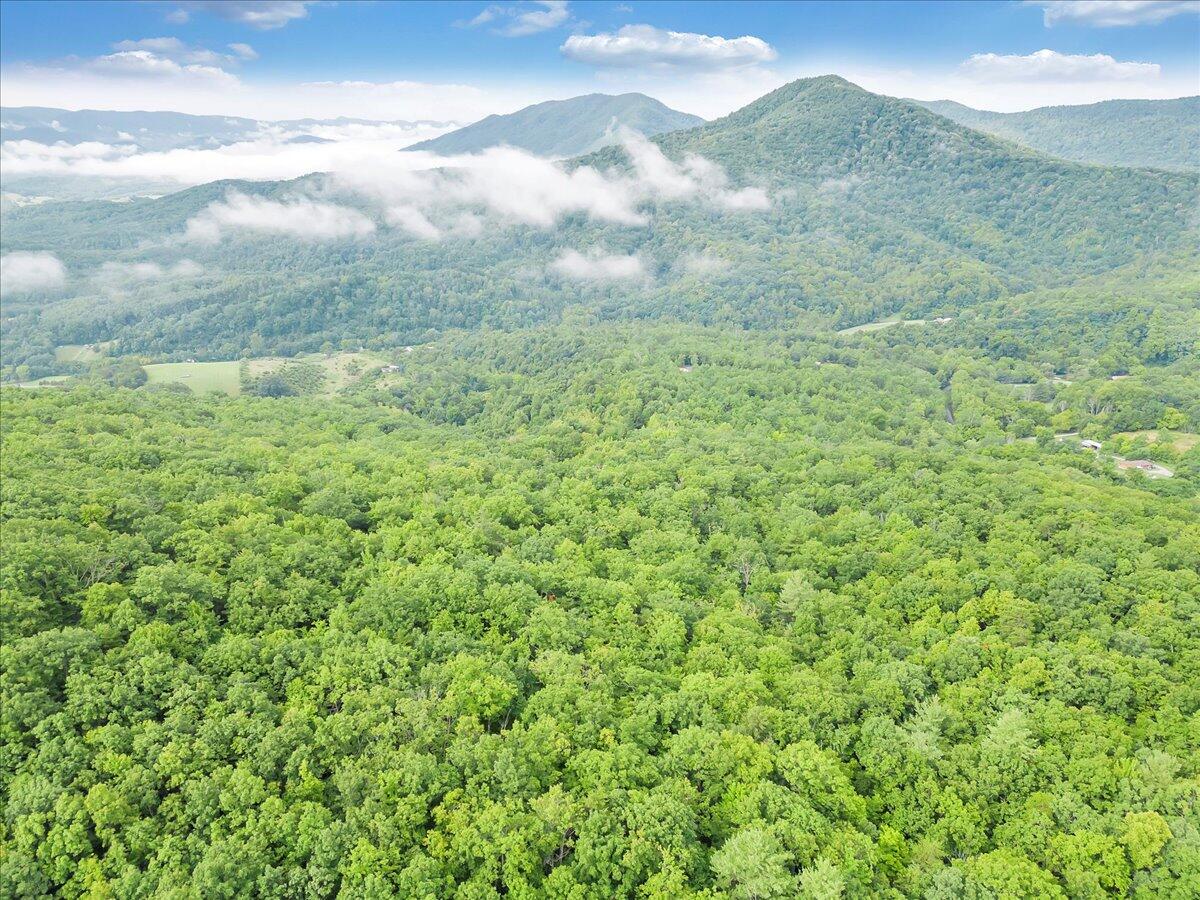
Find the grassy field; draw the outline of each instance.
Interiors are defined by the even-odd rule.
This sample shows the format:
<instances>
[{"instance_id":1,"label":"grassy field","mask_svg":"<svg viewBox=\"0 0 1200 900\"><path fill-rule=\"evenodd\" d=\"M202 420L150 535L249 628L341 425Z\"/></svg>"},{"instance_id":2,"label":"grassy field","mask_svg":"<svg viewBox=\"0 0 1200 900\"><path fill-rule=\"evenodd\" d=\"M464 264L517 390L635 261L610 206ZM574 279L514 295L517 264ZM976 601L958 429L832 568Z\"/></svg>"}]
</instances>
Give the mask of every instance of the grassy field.
<instances>
[{"instance_id":1,"label":"grassy field","mask_svg":"<svg viewBox=\"0 0 1200 900\"><path fill-rule=\"evenodd\" d=\"M875 331L890 327L898 324L911 325L925 325L926 319L908 319L904 320L894 317L874 322L867 323L840 330L836 333L846 335Z\"/></svg>"},{"instance_id":2,"label":"grassy field","mask_svg":"<svg viewBox=\"0 0 1200 900\"><path fill-rule=\"evenodd\" d=\"M147 365L143 367L148 377L148 384L180 383L197 394L218 392L234 396L238 395L241 389L240 374L241 363L237 361L226 362L174 363Z\"/></svg>"},{"instance_id":3,"label":"grassy field","mask_svg":"<svg viewBox=\"0 0 1200 900\"><path fill-rule=\"evenodd\" d=\"M86 363L101 359L108 344L94 344L92 345L61 345L55 349L55 360L60 363Z\"/></svg>"},{"instance_id":4,"label":"grassy field","mask_svg":"<svg viewBox=\"0 0 1200 900\"><path fill-rule=\"evenodd\" d=\"M1161 432L1157 430L1145 430L1120 433L1116 436L1132 439L1141 439L1150 444L1162 444L1171 448L1180 453L1185 453L1200 444L1200 435L1186 432Z\"/></svg>"},{"instance_id":5,"label":"grassy field","mask_svg":"<svg viewBox=\"0 0 1200 900\"><path fill-rule=\"evenodd\" d=\"M256 378L299 363L315 366L324 375L318 395L332 396L364 376L375 372L389 360L373 352L362 351L331 354L310 354L294 358L268 357L245 361L248 377ZM221 361L215 362L150 364L143 366L150 384L178 383L187 387L194 393L223 393L234 397L241 393L243 361ZM64 345L56 348L55 355L59 362L89 362L103 357L104 345ZM66 383L72 377L64 375L21 383L21 387L44 387Z\"/></svg>"},{"instance_id":6,"label":"grassy field","mask_svg":"<svg viewBox=\"0 0 1200 900\"><path fill-rule=\"evenodd\" d=\"M368 373L375 371L388 361L384 358L369 351L336 353L329 356L322 354L310 354L292 358L270 357L248 360L248 377L255 378L275 372L290 364L303 363L320 368L325 376L319 395L333 395Z\"/></svg>"}]
</instances>

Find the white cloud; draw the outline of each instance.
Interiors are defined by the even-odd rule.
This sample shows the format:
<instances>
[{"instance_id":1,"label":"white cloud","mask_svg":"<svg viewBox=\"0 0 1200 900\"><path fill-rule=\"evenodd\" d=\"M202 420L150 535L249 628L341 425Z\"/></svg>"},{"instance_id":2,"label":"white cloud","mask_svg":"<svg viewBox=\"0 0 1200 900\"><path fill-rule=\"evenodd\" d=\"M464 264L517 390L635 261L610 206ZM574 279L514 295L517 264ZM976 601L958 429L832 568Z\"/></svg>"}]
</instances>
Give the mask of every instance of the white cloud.
<instances>
[{"instance_id":1,"label":"white cloud","mask_svg":"<svg viewBox=\"0 0 1200 900\"><path fill-rule=\"evenodd\" d=\"M656 145L639 134L624 128L621 134L622 143L642 184L650 188L650 194L667 199L699 199L711 205L730 210L760 210L770 207L770 200L761 188L750 187L735 191L729 189L727 173L720 166L697 154L687 154L681 164L676 164L664 155Z\"/></svg>"},{"instance_id":2,"label":"white cloud","mask_svg":"<svg viewBox=\"0 0 1200 900\"><path fill-rule=\"evenodd\" d=\"M1026 82L1061 81L1074 82L1105 81L1138 81L1157 78L1161 73L1161 66L1153 63L1119 61L1105 54L1080 55L1064 54L1044 48L1028 55L975 54L962 64L961 69L966 76L979 81Z\"/></svg>"},{"instance_id":3,"label":"white cloud","mask_svg":"<svg viewBox=\"0 0 1200 900\"><path fill-rule=\"evenodd\" d=\"M262 30L269 30L283 27L293 21L307 17L308 7L314 5L317 0L176 0L177 8L168 16L168 20L178 24L187 22L193 12L209 12L221 18Z\"/></svg>"},{"instance_id":4,"label":"white cloud","mask_svg":"<svg viewBox=\"0 0 1200 900\"><path fill-rule=\"evenodd\" d=\"M107 290L114 291L133 284L196 277L202 274L204 270L201 265L190 259L183 259L170 266L165 266L152 262L131 263L107 262L92 276L93 281Z\"/></svg>"},{"instance_id":5,"label":"white cloud","mask_svg":"<svg viewBox=\"0 0 1200 900\"><path fill-rule=\"evenodd\" d=\"M587 256L574 250L567 250L551 265L551 269L563 277L574 280L602 282L640 280L646 277L645 267L638 255L607 255L591 250Z\"/></svg>"},{"instance_id":6,"label":"white cloud","mask_svg":"<svg viewBox=\"0 0 1200 900\"><path fill-rule=\"evenodd\" d=\"M602 171L588 165L572 168L510 148L492 148L480 154L450 157L424 152L398 152L394 140L347 140L326 144L288 144L284 131L255 141L211 149L137 153L130 145L87 144L50 146L27 141L5 141L0 158L8 175L66 174L135 179L145 183L202 183L224 178L282 179L321 171L331 175L315 182L311 198L283 203L236 194L215 204L187 223L188 238L213 242L235 227L315 239L362 236L374 229L374 222L356 210L330 204L352 195L374 218L423 240L476 236L483 228L482 214L504 222L551 228L566 215L579 214L598 221L638 227L648 222L648 206L661 202L694 202L717 210L740 211L767 208L770 200L760 188L732 188L722 168L700 157L691 155L677 163L666 158L656 145L631 132L622 135L632 166L627 170ZM329 133L366 126L325 126Z\"/></svg>"},{"instance_id":7,"label":"white cloud","mask_svg":"<svg viewBox=\"0 0 1200 900\"><path fill-rule=\"evenodd\" d=\"M534 0L530 4L511 6L492 5L487 7L471 19L457 24L464 27L474 27L494 23L504 23L494 29L495 33L512 37L525 36L553 29L569 23L571 17L567 0Z\"/></svg>"},{"instance_id":8,"label":"white cloud","mask_svg":"<svg viewBox=\"0 0 1200 900\"><path fill-rule=\"evenodd\" d=\"M517 13L512 24L499 30L508 36L524 36L555 28L565 24L569 18L568 3L564 0L539 0L538 5L543 8Z\"/></svg>"},{"instance_id":9,"label":"white cloud","mask_svg":"<svg viewBox=\"0 0 1200 900\"><path fill-rule=\"evenodd\" d=\"M516 149L496 147L475 155L448 158L426 153L402 153L389 165L340 170L335 177L336 185L391 208L420 209L426 216L450 208L469 211L478 206L505 220L548 228L565 215L579 212L599 220L630 225L644 224L645 218L637 208L638 200L627 181L609 177L589 166L572 170Z\"/></svg>"},{"instance_id":10,"label":"white cloud","mask_svg":"<svg viewBox=\"0 0 1200 900\"><path fill-rule=\"evenodd\" d=\"M65 174L75 171L87 175L79 165L97 161L112 161L131 156L137 152L137 145L129 144L112 145L101 142L88 141L72 144L61 142L50 145L24 139L4 141L0 146L0 159L8 175L29 174Z\"/></svg>"},{"instance_id":11,"label":"white cloud","mask_svg":"<svg viewBox=\"0 0 1200 900\"><path fill-rule=\"evenodd\" d=\"M375 224L360 212L348 207L315 201L305 196L278 202L231 191L223 201L214 202L186 223L186 239L202 243L216 243L230 230L243 230L265 234L281 235L304 240L319 241L366 237L375 231Z\"/></svg>"},{"instance_id":12,"label":"white cloud","mask_svg":"<svg viewBox=\"0 0 1200 900\"><path fill-rule=\"evenodd\" d=\"M438 240L442 235L441 229L434 225L423 212L413 206L399 205L388 209L385 214L385 219L388 224L401 229L418 238L429 240Z\"/></svg>"},{"instance_id":13,"label":"white cloud","mask_svg":"<svg viewBox=\"0 0 1200 900\"><path fill-rule=\"evenodd\" d=\"M1100 27L1117 27L1159 23L1180 14L1200 12L1200 0L1026 0L1026 4L1042 7L1045 27L1052 27L1057 24L1070 24Z\"/></svg>"},{"instance_id":14,"label":"white cloud","mask_svg":"<svg viewBox=\"0 0 1200 900\"><path fill-rule=\"evenodd\" d=\"M235 76L217 66L197 64L185 64L146 49L120 50L120 51L85 61L84 66L103 76L126 79L167 79L205 82L217 88L235 87L240 83Z\"/></svg>"},{"instance_id":15,"label":"white cloud","mask_svg":"<svg viewBox=\"0 0 1200 900\"><path fill-rule=\"evenodd\" d=\"M333 184L383 206L388 221L420 237L435 237L440 221L451 215L482 210L505 221L549 228L566 215L581 214L598 221L634 226L647 224L646 206L658 202L695 202L714 208L734 211L763 209L770 205L766 194L758 188L731 189L724 169L694 154L677 164L665 157L656 145L629 131L622 136L633 171L601 171L589 166L567 167L512 148L497 147L472 156L446 157L414 152L398 154L394 161L342 170L335 174ZM464 234L461 222L454 230Z\"/></svg>"},{"instance_id":16,"label":"white cloud","mask_svg":"<svg viewBox=\"0 0 1200 900\"><path fill-rule=\"evenodd\" d=\"M227 178L266 180L290 179L314 172L393 165L400 149L418 141L447 132L447 127L402 123L336 123L286 130L268 127L255 139L212 148L180 149L140 153L134 144L109 144L98 142L44 144L27 140L8 140L0 144L0 161L6 177L37 175L75 175L177 185L199 184ZM294 137L315 136L331 143L292 143Z\"/></svg>"},{"instance_id":17,"label":"white cloud","mask_svg":"<svg viewBox=\"0 0 1200 900\"><path fill-rule=\"evenodd\" d=\"M0 293L6 294L45 290L61 287L66 280L66 271L64 265L54 254L46 252L16 252L0 256Z\"/></svg>"},{"instance_id":18,"label":"white cloud","mask_svg":"<svg viewBox=\"0 0 1200 900\"><path fill-rule=\"evenodd\" d=\"M254 60L258 58L258 54L251 45L244 43L231 43L226 46L240 59L245 60Z\"/></svg>"},{"instance_id":19,"label":"white cloud","mask_svg":"<svg viewBox=\"0 0 1200 900\"><path fill-rule=\"evenodd\" d=\"M207 65L218 65L224 62L234 61L235 57L226 56L201 47L190 47L177 37L160 37L135 40L124 40L112 44L114 50L120 52L134 52L143 51L159 57L176 61L181 63Z\"/></svg>"},{"instance_id":20,"label":"white cloud","mask_svg":"<svg viewBox=\"0 0 1200 900\"><path fill-rule=\"evenodd\" d=\"M768 63L776 59L778 53L762 39L751 36L729 38L684 32L667 31L648 25L627 25L612 33L570 36L560 49L563 55L573 60L601 67L632 68L670 68L711 70L732 69Z\"/></svg>"},{"instance_id":21,"label":"white cloud","mask_svg":"<svg viewBox=\"0 0 1200 900\"><path fill-rule=\"evenodd\" d=\"M242 86L239 79L220 66L241 61L239 57L219 54L203 48L190 47L175 37L159 37L125 41L114 43L112 53L90 58L70 57L43 65L23 63L5 67L3 77L6 104L61 106L74 109L90 106L112 110L121 96L137 98L136 108L147 108L147 96L164 87L174 96L203 92L228 97Z\"/></svg>"}]
</instances>

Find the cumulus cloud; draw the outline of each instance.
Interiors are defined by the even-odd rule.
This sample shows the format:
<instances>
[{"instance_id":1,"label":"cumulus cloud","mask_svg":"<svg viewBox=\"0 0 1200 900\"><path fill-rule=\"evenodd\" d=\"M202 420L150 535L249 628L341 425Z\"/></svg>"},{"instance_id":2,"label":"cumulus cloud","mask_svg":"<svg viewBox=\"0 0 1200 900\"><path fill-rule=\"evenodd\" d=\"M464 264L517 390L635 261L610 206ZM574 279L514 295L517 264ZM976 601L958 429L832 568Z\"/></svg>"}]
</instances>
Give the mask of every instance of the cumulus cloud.
<instances>
[{"instance_id":1,"label":"cumulus cloud","mask_svg":"<svg viewBox=\"0 0 1200 900\"><path fill-rule=\"evenodd\" d=\"M187 23L194 12L208 12L224 19L262 30L269 30L283 27L293 21L307 17L309 7L315 4L317 0L176 0L176 8L168 16L168 20L174 23Z\"/></svg>"},{"instance_id":2,"label":"cumulus cloud","mask_svg":"<svg viewBox=\"0 0 1200 900\"><path fill-rule=\"evenodd\" d=\"M1026 0L1026 4L1043 8L1044 23L1048 28L1058 24L1069 24L1100 27L1114 27L1156 24L1183 13L1200 13L1200 0Z\"/></svg>"},{"instance_id":3,"label":"cumulus cloud","mask_svg":"<svg viewBox=\"0 0 1200 900\"><path fill-rule=\"evenodd\" d=\"M568 0L533 0L532 3L512 6L490 5L470 20L455 23L465 28L493 24L495 33L511 37L526 36L559 27L571 21Z\"/></svg>"},{"instance_id":4,"label":"cumulus cloud","mask_svg":"<svg viewBox=\"0 0 1200 900\"><path fill-rule=\"evenodd\" d=\"M120 51L85 61L84 67L104 76L127 79L158 79L202 81L216 87L235 87L240 83L237 77L217 66L191 63L185 64L147 49L118 50Z\"/></svg>"},{"instance_id":5,"label":"cumulus cloud","mask_svg":"<svg viewBox=\"0 0 1200 900\"><path fill-rule=\"evenodd\" d=\"M146 52L156 56L185 64L210 65L236 64L243 61L258 59L258 54L251 45L244 43L233 43L226 45L230 53L221 53L202 47L189 45L176 37L167 36L133 40L125 40L114 43L112 49L118 52Z\"/></svg>"},{"instance_id":6,"label":"cumulus cloud","mask_svg":"<svg viewBox=\"0 0 1200 900\"><path fill-rule=\"evenodd\" d=\"M319 202L303 196L279 202L234 191L229 193L223 201L216 201L187 222L185 239L202 243L216 243L230 230L243 230L263 234L280 235L304 240L321 241L366 237L375 231L375 223L355 209L335 204Z\"/></svg>"},{"instance_id":7,"label":"cumulus cloud","mask_svg":"<svg viewBox=\"0 0 1200 900\"><path fill-rule=\"evenodd\" d=\"M560 49L563 55L572 60L606 68L667 68L713 70L742 68L770 62L778 58L775 49L762 39L751 36L729 38L684 32L667 31L648 25L627 25L612 33L570 36Z\"/></svg>"},{"instance_id":8,"label":"cumulus cloud","mask_svg":"<svg viewBox=\"0 0 1200 900\"><path fill-rule=\"evenodd\" d=\"M158 282L175 279L195 278L204 273L204 267L190 259L183 259L170 266L164 266L154 262L127 263L117 262L107 262L92 276L92 280L99 286L108 291L117 291L132 285L151 282Z\"/></svg>"},{"instance_id":9,"label":"cumulus cloud","mask_svg":"<svg viewBox=\"0 0 1200 900\"><path fill-rule=\"evenodd\" d=\"M43 99L56 99L58 105L80 108L89 97L89 87L103 98L92 104L101 108L112 108L114 99L131 90L143 95L148 86L166 86L175 94L200 91L226 94L241 86L241 80L221 66L240 63L245 57L238 54L220 54L202 47L189 46L176 37L155 37L136 40L124 40L112 44L113 53L83 58L72 56L42 65L18 64L6 68L4 74L6 98L11 94L17 101L11 105L40 105Z\"/></svg>"},{"instance_id":10,"label":"cumulus cloud","mask_svg":"<svg viewBox=\"0 0 1200 900\"><path fill-rule=\"evenodd\" d=\"M574 280L601 282L640 280L646 277L646 271L641 259L636 255L606 255L596 251L591 251L586 255L574 250L566 250L551 265L551 269L562 277Z\"/></svg>"},{"instance_id":11,"label":"cumulus cloud","mask_svg":"<svg viewBox=\"0 0 1200 900\"><path fill-rule=\"evenodd\" d=\"M46 290L62 287L66 278L66 271L64 265L54 254L46 252L15 252L0 256L0 293L6 294Z\"/></svg>"},{"instance_id":12,"label":"cumulus cloud","mask_svg":"<svg viewBox=\"0 0 1200 900\"><path fill-rule=\"evenodd\" d=\"M1041 81L1094 82L1110 82L1139 81L1157 78L1161 72L1161 66L1153 63L1119 61L1106 54L1078 55L1064 54L1048 49L1043 49L1027 55L974 54L960 66L963 74L972 79L982 82L1037 82Z\"/></svg>"},{"instance_id":13,"label":"cumulus cloud","mask_svg":"<svg viewBox=\"0 0 1200 900\"><path fill-rule=\"evenodd\" d=\"M176 37L158 37L136 40L124 40L112 44L113 49L120 53L128 53L145 52L158 57L186 64L215 65L237 60L244 57L221 54L205 48L189 46Z\"/></svg>"}]
</instances>

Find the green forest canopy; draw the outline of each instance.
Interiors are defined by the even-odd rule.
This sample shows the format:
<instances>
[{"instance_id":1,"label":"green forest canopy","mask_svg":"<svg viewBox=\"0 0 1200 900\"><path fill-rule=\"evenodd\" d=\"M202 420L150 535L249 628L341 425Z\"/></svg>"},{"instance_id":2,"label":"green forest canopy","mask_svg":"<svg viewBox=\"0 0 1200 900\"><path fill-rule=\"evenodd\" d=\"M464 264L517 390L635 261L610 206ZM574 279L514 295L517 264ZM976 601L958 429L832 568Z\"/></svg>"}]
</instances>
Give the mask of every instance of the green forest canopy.
<instances>
[{"instance_id":1,"label":"green forest canopy","mask_svg":"<svg viewBox=\"0 0 1200 900\"><path fill-rule=\"evenodd\" d=\"M4 391L3 518L3 890L6 895L457 897L1015 897L1188 896L1200 882L1196 724L1200 548L1197 450L1178 458L1171 481L1128 481L1096 457L1050 438L1046 404L1022 401L996 388L997 362L928 344L936 329L895 330L836 344L803 336L662 325L467 335L424 348L344 399L197 398L153 388Z\"/></svg>"}]
</instances>

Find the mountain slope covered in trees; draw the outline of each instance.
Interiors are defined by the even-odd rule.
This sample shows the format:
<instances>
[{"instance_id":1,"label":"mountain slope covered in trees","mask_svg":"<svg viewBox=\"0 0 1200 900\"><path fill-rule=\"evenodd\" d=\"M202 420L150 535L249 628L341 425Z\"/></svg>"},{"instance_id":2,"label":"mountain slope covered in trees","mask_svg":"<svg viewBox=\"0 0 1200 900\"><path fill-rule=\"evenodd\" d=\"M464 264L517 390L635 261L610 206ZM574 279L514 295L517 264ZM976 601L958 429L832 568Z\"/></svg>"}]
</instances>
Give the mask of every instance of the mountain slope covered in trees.
<instances>
[{"instance_id":1,"label":"mountain slope covered in trees","mask_svg":"<svg viewBox=\"0 0 1200 900\"><path fill-rule=\"evenodd\" d=\"M871 94L831 76L795 82L714 123L653 138L654 145L681 166L698 156L723 170L731 188L759 190L766 203L753 208L717 209L686 200L651 199L642 206L648 224L603 222L573 213L548 230L495 217L480 234L428 241L382 224L368 239L313 242L244 233L213 245L186 241L187 223L231 190L276 199L311 195L375 211L324 178L272 184L215 184L131 204L52 204L13 211L5 216L5 250L58 251L75 277L58 296L21 298L9 303L4 352L9 366L46 358L56 345L115 340L123 351L214 358L317 349L327 342L414 343L451 327L524 326L555 320L574 307L602 317L675 318L748 327L853 325L893 313L951 315L980 304L1093 279L1151 257L1182 283L1194 269L1196 175L1081 165L1047 158L959 126L910 103ZM167 266L185 252L206 270L193 284L134 284L117 296L101 295L86 274L115 259L132 265L149 257ZM558 264L564 253L589 249L635 258L645 277L600 281L566 278ZM620 172L629 167L627 150L610 147L570 164Z\"/></svg>"},{"instance_id":2,"label":"mountain slope covered in trees","mask_svg":"<svg viewBox=\"0 0 1200 900\"><path fill-rule=\"evenodd\" d=\"M952 101L913 101L966 127L988 133L1061 158L1090 163L1187 171L1200 171L1200 96L1167 100L1112 100L1088 105L1045 107L1010 114L974 109Z\"/></svg>"},{"instance_id":3,"label":"mountain slope covered in trees","mask_svg":"<svg viewBox=\"0 0 1200 900\"><path fill-rule=\"evenodd\" d=\"M543 102L506 115L493 115L452 132L414 145L408 149L430 151L445 155L471 153L502 145L523 149L540 156L567 157L588 153L619 141L622 127L649 137L674 130L696 127L705 121L700 117L674 110L643 94L629 93L619 95L591 94L565 100Z\"/></svg>"}]
</instances>

